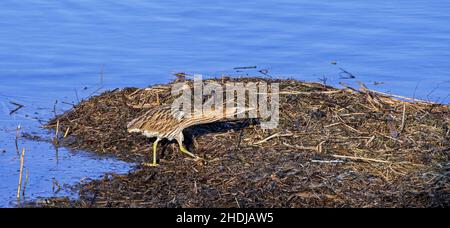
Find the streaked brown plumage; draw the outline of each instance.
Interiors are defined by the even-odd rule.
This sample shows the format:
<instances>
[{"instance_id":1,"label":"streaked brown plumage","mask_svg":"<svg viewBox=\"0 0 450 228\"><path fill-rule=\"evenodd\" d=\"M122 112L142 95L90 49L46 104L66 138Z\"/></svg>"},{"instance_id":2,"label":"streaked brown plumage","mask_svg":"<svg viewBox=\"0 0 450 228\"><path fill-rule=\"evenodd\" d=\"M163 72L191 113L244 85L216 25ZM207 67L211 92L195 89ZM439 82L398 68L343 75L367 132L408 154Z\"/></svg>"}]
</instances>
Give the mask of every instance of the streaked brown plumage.
<instances>
[{"instance_id":1,"label":"streaked brown plumage","mask_svg":"<svg viewBox=\"0 0 450 228\"><path fill-rule=\"evenodd\" d=\"M199 158L184 148L183 143L184 138L183 134L183 130L191 126L215 122L226 118L230 118L237 114L244 112L245 109L238 111L240 108L229 108L223 112L211 111L203 112L203 115L194 115L188 116L184 113L180 111L173 115L172 113L171 106L160 106L160 107L147 111L146 113L130 122L127 127L129 133L141 133L147 137L150 138L156 137L157 138L153 145L153 163L149 166L157 166L156 159L156 150L158 142L164 138L170 141L175 139L178 142L181 152L186 154L198 160Z\"/></svg>"}]
</instances>

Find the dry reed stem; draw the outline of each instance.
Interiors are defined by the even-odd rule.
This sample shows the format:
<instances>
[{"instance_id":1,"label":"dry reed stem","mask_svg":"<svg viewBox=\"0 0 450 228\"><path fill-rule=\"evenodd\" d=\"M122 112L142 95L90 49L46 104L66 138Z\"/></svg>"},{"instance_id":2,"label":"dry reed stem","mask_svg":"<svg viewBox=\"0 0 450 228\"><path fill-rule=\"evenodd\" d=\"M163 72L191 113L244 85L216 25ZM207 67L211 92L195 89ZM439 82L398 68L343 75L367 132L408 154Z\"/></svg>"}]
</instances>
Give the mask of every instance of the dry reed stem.
<instances>
[{"instance_id":1,"label":"dry reed stem","mask_svg":"<svg viewBox=\"0 0 450 228\"><path fill-rule=\"evenodd\" d=\"M23 148L22 151L20 162L20 168L19 179L17 191L17 195L16 196L19 201L20 199L20 195L22 183L23 169L24 164L25 148Z\"/></svg>"},{"instance_id":2,"label":"dry reed stem","mask_svg":"<svg viewBox=\"0 0 450 228\"><path fill-rule=\"evenodd\" d=\"M331 155L336 158L341 158L354 160L358 160L372 162L383 163L388 164L392 164L392 162L383 160L368 158L352 156L336 155Z\"/></svg>"},{"instance_id":3,"label":"dry reed stem","mask_svg":"<svg viewBox=\"0 0 450 228\"><path fill-rule=\"evenodd\" d=\"M258 145L268 141L273 138L278 137L286 137L293 136L293 134L291 133L285 134L281 134L283 133L279 132L277 133L276 133L266 138L255 143L254 144L254 145Z\"/></svg>"},{"instance_id":4,"label":"dry reed stem","mask_svg":"<svg viewBox=\"0 0 450 228\"><path fill-rule=\"evenodd\" d=\"M81 205L117 207L123 206L154 207L236 207L236 195L242 207L385 207L424 207L445 205L448 183L438 178L430 183L422 177L429 175L444 176L446 171L440 171L448 162L447 152L450 147L448 136L449 108L444 106L421 103L411 103L365 90L344 89L339 91L316 83L304 83L293 80L283 80L243 78L237 79L224 78L224 82L252 82L264 80L269 83L280 82L280 126L269 136L258 127L258 120L249 126L231 122L210 124L186 129L186 142L192 136L193 144L185 146L209 162L202 164L181 158L175 144L163 148L163 163L158 170L142 168L125 175L92 182L83 187L83 199L77 202ZM148 148L151 143L147 138L128 134L126 130L127 123L155 106L158 93L161 105L171 104L174 98L170 92L171 84L144 89L133 88L111 91L82 102L73 109L58 117L60 124L70 128L70 134L73 138L68 146L72 148L93 151L100 154L113 154L125 160L137 162L148 161ZM392 125L399 129L403 126L404 130L396 137L390 137ZM317 197L305 198L294 196L298 192ZM56 119L50 121L48 128L54 129L57 123ZM279 137L287 132L292 137ZM321 163L329 164L340 163L336 165L317 165ZM337 195L333 199L322 196ZM194 182L197 186L196 191L192 191ZM129 200L129 194L133 194L133 200ZM96 199L88 198L95 193ZM239 141L241 133L246 136ZM185 81L191 87L192 81ZM220 83L222 79L218 78L216 82ZM335 159L332 155L341 156Z\"/></svg>"},{"instance_id":5,"label":"dry reed stem","mask_svg":"<svg viewBox=\"0 0 450 228\"><path fill-rule=\"evenodd\" d=\"M403 104L403 108L402 121L400 130L401 134L404 130L406 122L406 104Z\"/></svg>"},{"instance_id":6,"label":"dry reed stem","mask_svg":"<svg viewBox=\"0 0 450 228\"><path fill-rule=\"evenodd\" d=\"M69 126L66 130L64 135L63 138L66 138L68 135L70 128Z\"/></svg>"}]
</instances>

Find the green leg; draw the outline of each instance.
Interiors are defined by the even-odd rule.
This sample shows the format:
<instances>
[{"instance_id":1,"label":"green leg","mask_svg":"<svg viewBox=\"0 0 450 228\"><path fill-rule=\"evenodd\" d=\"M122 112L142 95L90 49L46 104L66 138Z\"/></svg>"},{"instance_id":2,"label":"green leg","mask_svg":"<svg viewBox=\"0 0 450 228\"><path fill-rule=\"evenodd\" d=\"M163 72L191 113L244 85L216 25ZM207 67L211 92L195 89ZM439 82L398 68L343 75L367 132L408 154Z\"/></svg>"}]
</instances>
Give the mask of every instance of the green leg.
<instances>
[{"instance_id":1,"label":"green leg","mask_svg":"<svg viewBox=\"0 0 450 228\"><path fill-rule=\"evenodd\" d=\"M195 159L199 159L199 157L188 151L182 144L183 143L179 141L178 143L179 143L180 150L181 152L186 154Z\"/></svg>"},{"instance_id":2,"label":"green leg","mask_svg":"<svg viewBox=\"0 0 450 228\"><path fill-rule=\"evenodd\" d=\"M146 163L143 165L154 167L158 166L158 164L156 162L156 156L158 141L159 143L160 139L157 139L153 144L153 162L149 164L147 163Z\"/></svg>"},{"instance_id":3,"label":"green leg","mask_svg":"<svg viewBox=\"0 0 450 228\"><path fill-rule=\"evenodd\" d=\"M202 159L200 158L187 150L183 145L183 141L184 137L182 133L180 133L176 139L177 143L178 142L180 150L182 153L186 154L191 157L195 159L197 161Z\"/></svg>"}]
</instances>

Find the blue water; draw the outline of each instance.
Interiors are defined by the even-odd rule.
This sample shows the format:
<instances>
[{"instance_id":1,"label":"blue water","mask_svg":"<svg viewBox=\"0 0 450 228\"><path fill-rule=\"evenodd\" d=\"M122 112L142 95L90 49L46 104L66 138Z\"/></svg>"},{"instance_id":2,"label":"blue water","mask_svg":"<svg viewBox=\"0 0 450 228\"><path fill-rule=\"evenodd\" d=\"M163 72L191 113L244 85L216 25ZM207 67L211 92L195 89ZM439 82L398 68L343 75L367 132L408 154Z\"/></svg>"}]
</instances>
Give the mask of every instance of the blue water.
<instances>
[{"instance_id":1,"label":"blue water","mask_svg":"<svg viewBox=\"0 0 450 228\"><path fill-rule=\"evenodd\" d=\"M21 131L44 137L50 137L43 130L39 128L39 123L32 119L33 117L27 117L18 114L9 120L7 114L2 112L0 118L0 207L12 207L27 201L35 200L44 197L59 197L63 196L73 198L77 197L77 191L72 187L81 182L85 182L94 178L99 178L106 173L127 173L133 165L110 157L98 157L86 152L80 151L75 152L62 148L56 149L53 145L47 142L37 142L20 138L18 141L19 151L21 154L22 148L26 149L25 153L23 179L24 189L22 187L22 192L21 201L17 202L16 197L20 164L20 154L16 152L15 143L15 139L17 123L21 124ZM27 181L25 181L26 173L28 173ZM36 116L33 112L28 114ZM46 110L40 109L41 113ZM27 113L25 110L21 113Z\"/></svg>"},{"instance_id":2,"label":"blue water","mask_svg":"<svg viewBox=\"0 0 450 228\"><path fill-rule=\"evenodd\" d=\"M1 173L0 180L0 206L4 205L16 185L17 161L10 130L21 123L27 131L41 132L32 118L50 115L55 100L74 102L92 93L101 83L100 72L103 72L103 89L128 86L144 86L155 83L163 83L173 78L171 73L179 71L209 75L232 74L237 76L249 73L258 74L258 69L268 69L271 77L287 76L310 81L327 78L327 83L337 85L340 80L352 85L361 80L370 88L400 95L450 103L450 1L433 0L385 1L359 1L355 0L329 1L284 0L278 1L184 1L162 0L147 1L75 0L50 1L36 0L2 0L0 5L0 98L2 111L0 115L0 149L4 148L8 151L0 156ZM48 143L23 142L31 149L28 165L31 177L50 179L54 176L74 181L89 175L97 176L104 172L118 170L110 167L117 162L62 150L63 155L56 172L46 172L55 169L55 162L50 159L54 152ZM15 107L8 101L21 102L27 106L12 116L8 112ZM341 79L341 67L357 77L351 80ZM70 165L81 161L97 171L92 173L89 168L77 169ZM241 66L258 66L257 70L237 72L232 68ZM71 107L60 103L57 107L59 113ZM41 184L27 189L38 194Z\"/></svg>"}]
</instances>

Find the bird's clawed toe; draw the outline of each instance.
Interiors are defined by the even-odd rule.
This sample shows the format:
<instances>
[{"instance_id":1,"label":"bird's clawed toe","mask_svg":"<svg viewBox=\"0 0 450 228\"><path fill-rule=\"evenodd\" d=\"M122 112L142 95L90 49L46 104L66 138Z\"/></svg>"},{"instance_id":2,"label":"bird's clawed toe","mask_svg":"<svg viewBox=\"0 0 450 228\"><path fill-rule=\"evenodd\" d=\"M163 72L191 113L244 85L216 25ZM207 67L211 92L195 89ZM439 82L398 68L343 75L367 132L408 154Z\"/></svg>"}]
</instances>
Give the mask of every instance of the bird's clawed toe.
<instances>
[{"instance_id":1,"label":"bird's clawed toe","mask_svg":"<svg viewBox=\"0 0 450 228\"><path fill-rule=\"evenodd\" d=\"M206 160L198 156L194 155L191 155L193 156L185 157L185 159L190 160L196 162L202 162Z\"/></svg>"},{"instance_id":2,"label":"bird's clawed toe","mask_svg":"<svg viewBox=\"0 0 450 228\"><path fill-rule=\"evenodd\" d=\"M142 163L142 166L147 167L157 167L160 165L156 163Z\"/></svg>"},{"instance_id":3,"label":"bird's clawed toe","mask_svg":"<svg viewBox=\"0 0 450 228\"><path fill-rule=\"evenodd\" d=\"M194 159L194 161L199 162L200 161L204 161L204 159L200 157L196 156L192 159Z\"/></svg>"},{"instance_id":4,"label":"bird's clawed toe","mask_svg":"<svg viewBox=\"0 0 450 228\"><path fill-rule=\"evenodd\" d=\"M190 160L198 164L204 165L207 164L207 160L203 158L197 156L194 158L188 160Z\"/></svg>"}]
</instances>

